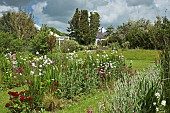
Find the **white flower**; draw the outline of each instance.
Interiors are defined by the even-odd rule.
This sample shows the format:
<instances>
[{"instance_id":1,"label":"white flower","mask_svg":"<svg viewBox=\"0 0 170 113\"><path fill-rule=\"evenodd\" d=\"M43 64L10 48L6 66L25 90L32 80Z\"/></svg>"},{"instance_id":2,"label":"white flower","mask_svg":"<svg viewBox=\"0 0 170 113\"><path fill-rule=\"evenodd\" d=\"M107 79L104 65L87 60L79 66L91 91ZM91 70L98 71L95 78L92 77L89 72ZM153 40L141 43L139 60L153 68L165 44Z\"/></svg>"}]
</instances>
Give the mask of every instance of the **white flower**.
<instances>
[{"instance_id":1,"label":"white flower","mask_svg":"<svg viewBox=\"0 0 170 113\"><path fill-rule=\"evenodd\" d=\"M166 106L166 101L164 100L162 100L161 105Z\"/></svg>"},{"instance_id":2,"label":"white flower","mask_svg":"<svg viewBox=\"0 0 170 113\"><path fill-rule=\"evenodd\" d=\"M37 50L36 54L38 55L39 53Z\"/></svg>"},{"instance_id":3,"label":"white flower","mask_svg":"<svg viewBox=\"0 0 170 113\"><path fill-rule=\"evenodd\" d=\"M18 64L18 62L16 61L12 61L13 66L14 65Z\"/></svg>"},{"instance_id":4,"label":"white flower","mask_svg":"<svg viewBox=\"0 0 170 113\"><path fill-rule=\"evenodd\" d=\"M160 94L159 93L155 93L155 95L158 99L160 96Z\"/></svg>"},{"instance_id":5,"label":"white flower","mask_svg":"<svg viewBox=\"0 0 170 113\"><path fill-rule=\"evenodd\" d=\"M30 74L33 75L34 73L34 71L30 71Z\"/></svg>"},{"instance_id":6,"label":"white flower","mask_svg":"<svg viewBox=\"0 0 170 113\"><path fill-rule=\"evenodd\" d=\"M159 110L157 107L156 109L157 113Z\"/></svg>"},{"instance_id":7,"label":"white flower","mask_svg":"<svg viewBox=\"0 0 170 113\"><path fill-rule=\"evenodd\" d=\"M35 63L31 63L31 66L35 67Z\"/></svg>"},{"instance_id":8,"label":"white flower","mask_svg":"<svg viewBox=\"0 0 170 113\"><path fill-rule=\"evenodd\" d=\"M40 68L42 68L42 65L39 65Z\"/></svg>"},{"instance_id":9,"label":"white flower","mask_svg":"<svg viewBox=\"0 0 170 113\"><path fill-rule=\"evenodd\" d=\"M42 74L40 71L39 73L40 77Z\"/></svg>"},{"instance_id":10,"label":"white flower","mask_svg":"<svg viewBox=\"0 0 170 113\"><path fill-rule=\"evenodd\" d=\"M44 55L44 59L48 58L46 57L48 56Z\"/></svg>"},{"instance_id":11,"label":"white flower","mask_svg":"<svg viewBox=\"0 0 170 113\"><path fill-rule=\"evenodd\" d=\"M154 107L156 104L156 102L153 102Z\"/></svg>"}]
</instances>

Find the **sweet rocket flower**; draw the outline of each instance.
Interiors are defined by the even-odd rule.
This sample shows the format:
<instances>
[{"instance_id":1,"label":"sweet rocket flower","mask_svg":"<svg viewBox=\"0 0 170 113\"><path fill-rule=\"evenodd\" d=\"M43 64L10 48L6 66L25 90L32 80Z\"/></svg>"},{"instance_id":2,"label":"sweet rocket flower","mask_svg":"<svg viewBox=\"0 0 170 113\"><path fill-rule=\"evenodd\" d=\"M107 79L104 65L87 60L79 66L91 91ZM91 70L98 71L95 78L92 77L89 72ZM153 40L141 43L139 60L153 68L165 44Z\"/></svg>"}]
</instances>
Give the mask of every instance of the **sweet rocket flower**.
<instances>
[{"instance_id":1,"label":"sweet rocket flower","mask_svg":"<svg viewBox=\"0 0 170 113\"><path fill-rule=\"evenodd\" d=\"M128 104L128 108L131 108L133 106L130 104Z\"/></svg>"},{"instance_id":2,"label":"sweet rocket flower","mask_svg":"<svg viewBox=\"0 0 170 113\"><path fill-rule=\"evenodd\" d=\"M35 63L30 63L30 67L31 66L35 67Z\"/></svg>"},{"instance_id":3,"label":"sweet rocket flower","mask_svg":"<svg viewBox=\"0 0 170 113\"><path fill-rule=\"evenodd\" d=\"M37 51L36 54L37 55L40 53Z\"/></svg>"},{"instance_id":4,"label":"sweet rocket flower","mask_svg":"<svg viewBox=\"0 0 170 113\"><path fill-rule=\"evenodd\" d=\"M6 103L5 107L9 107L10 105L10 103Z\"/></svg>"},{"instance_id":5,"label":"sweet rocket flower","mask_svg":"<svg viewBox=\"0 0 170 113\"><path fill-rule=\"evenodd\" d=\"M160 94L159 93L155 93L155 95L158 99L160 96Z\"/></svg>"},{"instance_id":6,"label":"sweet rocket flower","mask_svg":"<svg viewBox=\"0 0 170 113\"><path fill-rule=\"evenodd\" d=\"M87 113L93 113L93 111L94 110L91 109L87 110Z\"/></svg>"},{"instance_id":7,"label":"sweet rocket flower","mask_svg":"<svg viewBox=\"0 0 170 113\"><path fill-rule=\"evenodd\" d=\"M34 73L34 71L30 71L30 74L33 75Z\"/></svg>"},{"instance_id":8,"label":"sweet rocket flower","mask_svg":"<svg viewBox=\"0 0 170 113\"><path fill-rule=\"evenodd\" d=\"M154 107L156 104L156 102L153 102Z\"/></svg>"},{"instance_id":9,"label":"sweet rocket flower","mask_svg":"<svg viewBox=\"0 0 170 113\"><path fill-rule=\"evenodd\" d=\"M164 100L162 100L161 105L166 106L166 101Z\"/></svg>"},{"instance_id":10,"label":"sweet rocket flower","mask_svg":"<svg viewBox=\"0 0 170 113\"><path fill-rule=\"evenodd\" d=\"M159 110L159 108L156 108L157 113Z\"/></svg>"}]
</instances>

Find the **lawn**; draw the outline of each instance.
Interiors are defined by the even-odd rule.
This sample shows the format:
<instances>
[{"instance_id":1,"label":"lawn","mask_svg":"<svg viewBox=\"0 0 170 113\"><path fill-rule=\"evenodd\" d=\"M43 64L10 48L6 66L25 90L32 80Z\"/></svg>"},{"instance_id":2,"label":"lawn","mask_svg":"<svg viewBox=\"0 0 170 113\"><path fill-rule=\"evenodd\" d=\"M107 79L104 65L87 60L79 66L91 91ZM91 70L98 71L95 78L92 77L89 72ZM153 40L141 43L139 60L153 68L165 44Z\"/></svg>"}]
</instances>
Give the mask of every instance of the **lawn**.
<instances>
[{"instance_id":1,"label":"lawn","mask_svg":"<svg viewBox=\"0 0 170 113\"><path fill-rule=\"evenodd\" d=\"M138 49L134 49L132 50L123 50L125 51L119 50L118 52L119 56L121 53L124 57L127 65L128 67L131 61L132 63L132 68L140 71L144 68L146 68L150 65L153 65L155 61L155 60L159 59L159 51L151 50L144 50ZM103 92L98 92L93 95L85 97L82 97L81 101L75 103L67 108L66 108L63 110L57 111L57 113L84 113L88 111L86 110L92 108L95 113L99 112L98 111L99 101L100 103L103 99ZM19 91L25 88L26 87L22 87L20 88L15 88L10 90L4 91L0 91L0 110L2 113L6 113L7 111L7 109L5 107L5 103L8 102L9 97L7 93L9 91ZM78 52L78 55L83 58L84 57L82 52ZM94 54L97 52L93 51L92 50L92 54ZM109 49L106 53L110 53Z\"/></svg>"}]
</instances>

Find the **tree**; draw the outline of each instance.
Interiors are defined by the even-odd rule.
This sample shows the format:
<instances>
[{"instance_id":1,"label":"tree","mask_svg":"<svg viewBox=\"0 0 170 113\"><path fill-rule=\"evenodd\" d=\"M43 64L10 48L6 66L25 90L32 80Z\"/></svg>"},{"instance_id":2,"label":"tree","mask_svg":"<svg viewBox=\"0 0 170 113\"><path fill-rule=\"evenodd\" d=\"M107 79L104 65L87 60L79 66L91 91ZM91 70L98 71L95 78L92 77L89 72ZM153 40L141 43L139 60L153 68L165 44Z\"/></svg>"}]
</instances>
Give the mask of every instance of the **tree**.
<instances>
[{"instance_id":1,"label":"tree","mask_svg":"<svg viewBox=\"0 0 170 113\"><path fill-rule=\"evenodd\" d=\"M74 37L76 41L80 44L87 45L95 42L96 34L97 30L98 32L98 28L100 25L100 17L98 13L96 12L92 13L91 11L90 16L89 18L88 16L88 12L87 10L83 10L79 11L78 8L77 8L72 19L69 21L69 25L70 25L67 29L68 32L70 37ZM90 23L89 21L90 19Z\"/></svg>"},{"instance_id":2,"label":"tree","mask_svg":"<svg viewBox=\"0 0 170 113\"><path fill-rule=\"evenodd\" d=\"M30 52L33 52L31 53L36 54L37 50L40 54L47 54L47 53L50 49L51 47L51 52L52 50L53 44L50 48L49 46L50 46L50 41L49 40L51 39L47 37L50 37L50 32L49 34L50 30L47 25L42 25L41 29L40 30L31 41L30 48ZM49 44L48 43L49 41Z\"/></svg>"},{"instance_id":3,"label":"tree","mask_svg":"<svg viewBox=\"0 0 170 113\"><path fill-rule=\"evenodd\" d=\"M74 37L78 42L79 40L79 25L80 17L80 13L78 8L77 7L74 15L72 19L68 22L70 26L71 27L68 27L67 31L70 32L69 36L72 37Z\"/></svg>"},{"instance_id":4,"label":"tree","mask_svg":"<svg viewBox=\"0 0 170 113\"><path fill-rule=\"evenodd\" d=\"M23 49L22 44L23 46L23 41L19 39L13 34L7 33L0 31L0 53L5 53L11 51L9 52L13 52L22 51Z\"/></svg>"},{"instance_id":5,"label":"tree","mask_svg":"<svg viewBox=\"0 0 170 113\"><path fill-rule=\"evenodd\" d=\"M79 25L80 36L79 43L82 44L86 45L90 44L90 35L89 26L88 15L88 11L86 10L81 10L80 20Z\"/></svg>"},{"instance_id":6,"label":"tree","mask_svg":"<svg viewBox=\"0 0 170 113\"><path fill-rule=\"evenodd\" d=\"M0 30L6 32L13 34L15 34L20 40L24 40L25 41L24 45L27 46L30 39L33 38L36 33L36 28L34 27L34 23L33 16L34 15L30 14L27 15L25 11L20 11L18 12L8 12L4 14L3 15L0 19Z\"/></svg>"},{"instance_id":7,"label":"tree","mask_svg":"<svg viewBox=\"0 0 170 113\"><path fill-rule=\"evenodd\" d=\"M56 42L56 37L52 35L48 36L47 35L46 39L48 46L48 48L52 54L53 47L54 49Z\"/></svg>"},{"instance_id":8,"label":"tree","mask_svg":"<svg viewBox=\"0 0 170 113\"><path fill-rule=\"evenodd\" d=\"M90 18L89 16L90 20L90 38L91 36L90 43L93 44L94 44L96 37L98 29L100 26L100 15L96 12L92 13L91 11L90 13Z\"/></svg>"}]
</instances>

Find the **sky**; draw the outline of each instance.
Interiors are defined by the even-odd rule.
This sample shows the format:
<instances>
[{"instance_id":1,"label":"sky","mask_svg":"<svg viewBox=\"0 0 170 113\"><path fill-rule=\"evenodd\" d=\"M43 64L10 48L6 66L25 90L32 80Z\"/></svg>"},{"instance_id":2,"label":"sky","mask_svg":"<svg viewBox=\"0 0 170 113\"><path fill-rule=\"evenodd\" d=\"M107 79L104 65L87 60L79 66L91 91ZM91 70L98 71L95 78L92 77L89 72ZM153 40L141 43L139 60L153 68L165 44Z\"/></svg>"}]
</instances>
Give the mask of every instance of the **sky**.
<instances>
[{"instance_id":1,"label":"sky","mask_svg":"<svg viewBox=\"0 0 170 113\"><path fill-rule=\"evenodd\" d=\"M115 27L115 28L119 25L121 25L131 19L135 20L143 18L148 19L153 23L156 18L156 16L164 16L166 15L169 19L170 17L170 0L0 0L0 15L1 17L4 12L11 11L19 11L19 9L23 9L28 12L32 12L34 16L35 23L40 26L43 24L48 24L46 25L54 27L62 32L66 32L67 27L69 26L68 21L72 18L76 8L79 8L79 10L89 10L87 11L92 12L97 11L100 15L100 21L101 27L104 27L105 29L110 25L116 26Z\"/></svg>"}]
</instances>

